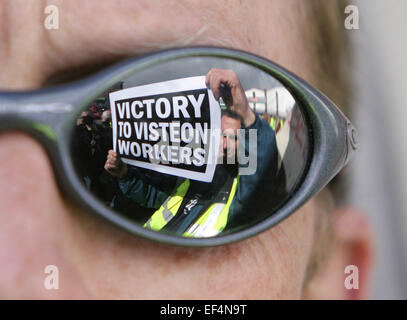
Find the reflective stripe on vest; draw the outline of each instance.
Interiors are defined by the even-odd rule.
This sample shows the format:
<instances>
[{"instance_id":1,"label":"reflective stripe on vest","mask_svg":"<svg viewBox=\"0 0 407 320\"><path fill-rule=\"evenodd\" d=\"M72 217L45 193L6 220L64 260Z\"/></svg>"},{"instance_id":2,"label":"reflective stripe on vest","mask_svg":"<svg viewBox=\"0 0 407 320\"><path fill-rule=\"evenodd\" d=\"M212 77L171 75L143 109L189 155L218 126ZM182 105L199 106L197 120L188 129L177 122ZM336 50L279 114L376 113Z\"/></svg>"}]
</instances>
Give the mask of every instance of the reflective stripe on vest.
<instances>
[{"instance_id":1,"label":"reflective stripe on vest","mask_svg":"<svg viewBox=\"0 0 407 320\"><path fill-rule=\"evenodd\" d=\"M278 121L274 120L276 119L272 117L271 116L270 123L271 128L275 131L278 129L282 129L281 128L283 125L283 120L281 119ZM278 124L280 124L280 127L278 128Z\"/></svg>"},{"instance_id":2,"label":"reflective stripe on vest","mask_svg":"<svg viewBox=\"0 0 407 320\"><path fill-rule=\"evenodd\" d=\"M228 218L230 207L236 192L239 179L239 174L234 180L226 203L213 203L201 216L183 235L189 237L209 237L214 236L221 232L226 226ZM147 222L144 227L157 231L161 230L176 214L180 206L189 186L189 180L185 180L177 189L175 194L167 198L167 199L160 208L152 216ZM184 184L188 181L187 185Z\"/></svg>"},{"instance_id":3,"label":"reflective stripe on vest","mask_svg":"<svg viewBox=\"0 0 407 320\"><path fill-rule=\"evenodd\" d=\"M188 190L190 183L189 179L185 179L177 188L175 194L167 198L165 202L161 206L158 210L156 210L149 220L145 223L144 227L157 231L162 229L173 217L177 212L182 202L184 197Z\"/></svg>"},{"instance_id":4,"label":"reflective stripe on vest","mask_svg":"<svg viewBox=\"0 0 407 320\"><path fill-rule=\"evenodd\" d=\"M270 125L273 130L275 131L276 123L275 119L272 117L271 117L270 121Z\"/></svg>"},{"instance_id":5,"label":"reflective stripe on vest","mask_svg":"<svg viewBox=\"0 0 407 320\"><path fill-rule=\"evenodd\" d=\"M239 179L239 174L234 180L228 199L226 203L215 203L210 206L204 213L183 235L190 237L211 237L215 236L225 229L227 223L230 207L233 200L236 192Z\"/></svg>"}]
</instances>

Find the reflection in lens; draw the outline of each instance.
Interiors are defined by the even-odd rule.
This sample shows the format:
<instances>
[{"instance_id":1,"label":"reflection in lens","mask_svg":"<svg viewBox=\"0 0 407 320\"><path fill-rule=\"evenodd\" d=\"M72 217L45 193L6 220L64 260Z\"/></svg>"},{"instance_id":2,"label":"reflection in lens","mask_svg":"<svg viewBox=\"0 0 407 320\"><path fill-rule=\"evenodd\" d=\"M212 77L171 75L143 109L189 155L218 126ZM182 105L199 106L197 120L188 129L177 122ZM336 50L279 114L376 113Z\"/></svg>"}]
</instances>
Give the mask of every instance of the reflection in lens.
<instances>
[{"instance_id":1,"label":"reflection in lens","mask_svg":"<svg viewBox=\"0 0 407 320\"><path fill-rule=\"evenodd\" d=\"M145 228L174 235L189 237L213 237L242 230L269 217L289 199L303 177L309 149L307 130L300 108L290 93L279 81L262 71L244 63L226 59L206 57L193 57L159 63L124 79L103 93L82 111L77 119L72 138L72 156L78 176L89 191L113 210L131 219Z\"/></svg>"}]
</instances>

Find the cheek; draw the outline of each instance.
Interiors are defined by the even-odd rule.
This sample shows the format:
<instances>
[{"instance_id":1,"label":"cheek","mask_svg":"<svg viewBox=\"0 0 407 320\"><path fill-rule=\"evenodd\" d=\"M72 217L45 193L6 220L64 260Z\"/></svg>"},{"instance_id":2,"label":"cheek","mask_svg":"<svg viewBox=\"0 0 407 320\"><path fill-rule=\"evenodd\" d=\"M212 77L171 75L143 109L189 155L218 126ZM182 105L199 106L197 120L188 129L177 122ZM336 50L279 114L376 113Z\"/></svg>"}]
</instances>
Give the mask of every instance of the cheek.
<instances>
[{"instance_id":1,"label":"cheek","mask_svg":"<svg viewBox=\"0 0 407 320\"><path fill-rule=\"evenodd\" d=\"M77 215L78 225L74 238L76 256L88 285L97 297L106 298L176 299L272 299L283 298L299 299L302 294L302 286L313 242L313 204L309 203L277 226L255 237L231 245L212 248L184 248L161 245L137 238L99 221L84 215Z\"/></svg>"},{"instance_id":2,"label":"cheek","mask_svg":"<svg viewBox=\"0 0 407 320\"><path fill-rule=\"evenodd\" d=\"M22 134L13 134L0 135L0 266L0 296L18 298L62 298L86 297L86 293L76 268L70 263L69 244L66 240L72 229L72 222L70 213L66 208L61 197L45 152L36 142ZM56 265L60 272L61 289L57 291L50 291L45 289L44 284L45 275L44 270L47 265Z\"/></svg>"},{"instance_id":3,"label":"cheek","mask_svg":"<svg viewBox=\"0 0 407 320\"><path fill-rule=\"evenodd\" d=\"M212 249L210 254L199 259L202 267L198 268L194 276L202 279L201 287L202 289L201 296L208 299L212 297L242 299L296 299L302 296L302 286L305 276L308 262L311 252L313 240L313 227L314 205L310 203L275 227L255 237L230 246Z\"/></svg>"},{"instance_id":4,"label":"cheek","mask_svg":"<svg viewBox=\"0 0 407 320\"><path fill-rule=\"evenodd\" d=\"M311 252L313 236L313 205L309 204L275 227L253 238L226 247L214 248L205 256L197 258L201 267L197 267L197 272L190 279L191 283L197 277L202 280L201 286L202 291L200 296L208 299L212 297L220 298L249 299L282 299L296 299L301 297L302 285L309 257Z\"/></svg>"}]
</instances>

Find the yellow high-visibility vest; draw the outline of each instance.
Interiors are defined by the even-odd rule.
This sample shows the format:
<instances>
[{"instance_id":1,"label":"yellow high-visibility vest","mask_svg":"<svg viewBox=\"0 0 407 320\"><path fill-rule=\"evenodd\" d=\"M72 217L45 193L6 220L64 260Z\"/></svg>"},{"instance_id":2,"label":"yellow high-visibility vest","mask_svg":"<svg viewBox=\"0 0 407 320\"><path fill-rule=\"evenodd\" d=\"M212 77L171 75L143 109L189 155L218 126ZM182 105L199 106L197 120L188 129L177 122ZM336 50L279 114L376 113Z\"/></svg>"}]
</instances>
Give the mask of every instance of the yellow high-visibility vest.
<instances>
[{"instance_id":1,"label":"yellow high-visibility vest","mask_svg":"<svg viewBox=\"0 0 407 320\"><path fill-rule=\"evenodd\" d=\"M184 232L183 236L190 237L211 237L216 235L223 231L227 224L230 206L232 202L236 192L239 179L239 174L234 180L226 203L212 203L209 207L200 217L197 221ZM186 179L177 187L175 192L167 198L165 202L161 206L150 218L145 224L144 227L157 231L161 230L177 213L187 192L190 185L189 179Z\"/></svg>"},{"instance_id":2,"label":"yellow high-visibility vest","mask_svg":"<svg viewBox=\"0 0 407 320\"><path fill-rule=\"evenodd\" d=\"M276 118L271 117L270 121L270 125L273 130L276 131L278 123L279 122L274 119ZM279 120L280 124L280 129L283 125L283 120L281 119Z\"/></svg>"}]
</instances>

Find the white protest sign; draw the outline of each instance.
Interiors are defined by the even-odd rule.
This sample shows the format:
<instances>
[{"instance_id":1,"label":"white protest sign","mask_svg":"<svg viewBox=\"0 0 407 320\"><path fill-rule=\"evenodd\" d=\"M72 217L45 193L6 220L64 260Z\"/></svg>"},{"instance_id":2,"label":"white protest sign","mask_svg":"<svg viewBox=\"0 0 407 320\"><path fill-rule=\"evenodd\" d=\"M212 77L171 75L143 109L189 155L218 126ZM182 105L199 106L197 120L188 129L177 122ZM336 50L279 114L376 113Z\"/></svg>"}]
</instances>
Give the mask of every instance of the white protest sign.
<instances>
[{"instance_id":1,"label":"white protest sign","mask_svg":"<svg viewBox=\"0 0 407 320\"><path fill-rule=\"evenodd\" d=\"M211 91L205 85L205 76L199 76L168 81L129 88L110 93L110 101L112 118L113 140L114 149L126 164L153 170L159 172L211 183L215 171L216 161L220 140L220 125L221 113L220 108Z\"/></svg>"}]
</instances>

